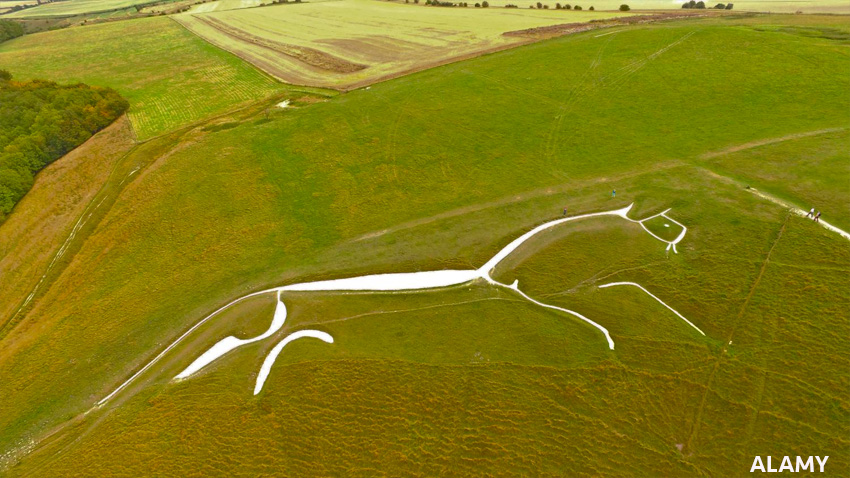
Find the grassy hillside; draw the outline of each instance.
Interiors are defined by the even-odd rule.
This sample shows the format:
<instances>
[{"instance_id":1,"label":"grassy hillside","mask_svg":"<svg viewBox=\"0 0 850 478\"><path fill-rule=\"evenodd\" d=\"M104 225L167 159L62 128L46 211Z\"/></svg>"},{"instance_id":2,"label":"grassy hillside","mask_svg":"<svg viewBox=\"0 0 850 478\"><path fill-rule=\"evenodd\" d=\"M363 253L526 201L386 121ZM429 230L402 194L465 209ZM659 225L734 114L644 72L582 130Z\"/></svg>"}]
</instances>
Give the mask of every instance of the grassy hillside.
<instances>
[{"instance_id":1,"label":"grassy hillside","mask_svg":"<svg viewBox=\"0 0 850 478\"><path fill-rule=\"evenodd\" d=\"M199 129L150 142L150 157L126 185L67 266L0 346L0 453L14 464L34 440L67 423L9 473L43 475L288 473L293 474L467 474L505 471L585 475L746 475L754 454L830 454L829 470L839 476L849 470L847 356L850 254L846 240L761 198L708 170L704 154L796 133L848 126L850 57L839 41L697 22L627 29L607 36L573 35L415 74L299 109L233 119L232 129ZM564 228L531 244L507 270L533 297L580 311L610 329L618 348L609 352L597 331L567 316L533 307L513 295L484 286L408 295L306 294L288 297L291 317L277 336L232 353L196 378L175 384L169 380L207 347L231 332L247 337L268 326L269 303L258 300L208 323L101 409L79 416L199 319L238 296L269 285L380 272L477 267L515 236L569 208L572 213L607 210L635 201L634 217L644 217L672 207L671 215L690 228L676 255L631 223L590 222ZM250 390L263 356L285 335L308 325L332 333L335 344L301 341L286 346L260 396ZM607 281L638 281L699 326L707 336L697 335L659 304L634 290L598 289ZM841 198L843 185L825 180L820 187ZM790 197L806 190L787 188Z\"/></svg>"},{"instance_id":2,"label":"grassy hillside","mask_svg":"<svg viewBox=\"0 0 850 478\"><path fill-rule=\"evenodd\" d=\"M460 8L439 8L422 5L365 0L344 0L203 13L214 8L215 4L201 5L192 13L174 17L188 28L213 43L249 61L270 74L290 83L343 88L366 85L387 77L436 65L447 60L493 49L528 42L527 38L501 35L506 32L536 27L618 17L626 14L606 12L578 12L539 10Z\"/></svg>"},{"instance_id":3,"label":"grassy hillside","mask_svg":"<svg viewBox=\"0 0 850 478\"><path fill-rule=\"evenodd\" d=\"M62 82L84 82L88 84L113 87L131 102L129 117L138 138L146 139L225 111L272 95L283 90L275 82L238 59L204 42L168 18L158 17L131 21L105 24L29 35L0 45L0 64L17 78L47 78Z\"/></svg>"},{"instance_id":4,"label":"grassy hillside","mask_svg":"<svg viewBox=\"0 0 850 478\"><path fill-rule=\"evenodd\" d=\"M800 137L789 137L774 143L747 145L735 151L712 153L704 156L706 167L736 178L743 182L761 185L763 189L792 202L797 202L800 208L807 211L813 207L829 216L834 223L845 230L850 229L850 205L846 197L847 187L850 183L850 129L815 131Z\"/></svg>"}]
</instances>

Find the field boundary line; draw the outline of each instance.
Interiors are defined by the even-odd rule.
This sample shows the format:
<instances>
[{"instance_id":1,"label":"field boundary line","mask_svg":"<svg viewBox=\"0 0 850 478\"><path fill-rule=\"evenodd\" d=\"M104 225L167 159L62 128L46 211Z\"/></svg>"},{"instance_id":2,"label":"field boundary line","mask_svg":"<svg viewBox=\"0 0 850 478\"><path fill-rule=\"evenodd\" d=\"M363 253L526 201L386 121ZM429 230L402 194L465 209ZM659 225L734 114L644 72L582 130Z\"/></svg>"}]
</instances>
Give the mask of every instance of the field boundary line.
<instances>
[{"instance_id":1,"label":"field boundary line","mask_svg":"<svg viewBox=\"0 0 850 478\"><path fill-rule=\"evenodd\" d=\"M791 134L779 137L761 139L729 147L725 149L703 153L699 159L709 159L736 152L757 148L763 146L815 136L844 131L850 128L850 127L835 127L823 129Z\"/></svg>"}]
</instances>

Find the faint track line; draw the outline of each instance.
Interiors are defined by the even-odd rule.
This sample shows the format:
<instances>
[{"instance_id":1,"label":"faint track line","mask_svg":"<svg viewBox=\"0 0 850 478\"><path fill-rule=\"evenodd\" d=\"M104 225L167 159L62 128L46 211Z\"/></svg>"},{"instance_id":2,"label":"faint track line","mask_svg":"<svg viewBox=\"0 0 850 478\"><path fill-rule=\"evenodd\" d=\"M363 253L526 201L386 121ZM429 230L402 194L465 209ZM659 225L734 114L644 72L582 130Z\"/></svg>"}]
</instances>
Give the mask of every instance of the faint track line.
<instances>
[{"instance_id":1,"label":"faint track line","mask_svg":"<svg viewBox=\"0 0 850 478\"><path fill-rule=\"evenodd\" d=\"M767 267L770 262L770 258L776 246L779 242L785 230L791 215L787 214L781 226L777 236L773 242L764 260L757 276L737 315L731 331L729 335L724 342L725 345L732 341L738 324L743 317ZM690 450L694 441L697 437L699 433L701 421L708 392L712 390L713 381L720 366L723 360L724 347L721 351L706 383L704 392L692 425L692 429L685 446L684 450ZM761 401L761 397L759 397L759 402Z\"/></svg>"}]
</instances>

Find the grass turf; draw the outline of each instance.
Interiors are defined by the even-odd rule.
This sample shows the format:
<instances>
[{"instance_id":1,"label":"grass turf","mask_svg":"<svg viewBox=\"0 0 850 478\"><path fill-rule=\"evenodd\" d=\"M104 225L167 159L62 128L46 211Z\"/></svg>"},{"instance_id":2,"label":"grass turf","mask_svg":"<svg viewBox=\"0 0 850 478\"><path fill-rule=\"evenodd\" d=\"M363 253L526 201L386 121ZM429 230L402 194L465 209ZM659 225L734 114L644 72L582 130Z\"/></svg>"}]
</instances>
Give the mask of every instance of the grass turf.
<instances>
[{"instance_id":1,"label":"grass turf","mask_svg":"<svg viewBox=\"0 0 850 478\"><path fill-rule=\"evenodd\" d=\"M422 311L384 314L399 302L450 303L468 299L425 295L414 298L324 297L294 308L292 323L322 327L341 338L337 343L295 342L284 350L260 398L250 396L254 373L271 340L237 352L194 381L168 385L170 376L243 319L262 331L262 314L210 324L216 330L187 343L91 419L76 419L16 470L65 475L87 470L186 473L200 462L211 471L234 472L236 465L202 458L219 452L244 459L247 472L286 468L295 474L342 468L403 473L440 455L435 470L572 469L578 474L743 474L768 440L781 452L794 449L797 440L831 452L830 468L848 470L846 378L835 372L846 368L848 250L843 239L705 171L701 155L740 144L847 124L847 58L832 40L756 31L748 27L690 23L632 29L605 37L580 34L421 73L298 110L276 112L266 120L244 120L234 128L194 133L163 161L153 162L128 185L69 266L0 349L0 379L10 390L0 411L0 439L6 454L86 409L199 318L233 298L269 284L369 273L477 266L519 233L570 208L574 213L615 208L635 200L635 218L666 210L690 229L675 255L634 225L619 231L568 230L513 269L532 296L581 311L610 328L618 347L610 354L595 329L524 305L491 301ZM594 289L610 273L608 280L635 280L702 327L709 337L697 336L668 311L635 290ZM731 87L694 92L688 82L698 75L708 86L725 80ZM625 254L615 238L640 246ZM555 347L560 333L569 339L559 355ZM330 321L368 312L362 320Z\"/></svg>"}]
</instances>

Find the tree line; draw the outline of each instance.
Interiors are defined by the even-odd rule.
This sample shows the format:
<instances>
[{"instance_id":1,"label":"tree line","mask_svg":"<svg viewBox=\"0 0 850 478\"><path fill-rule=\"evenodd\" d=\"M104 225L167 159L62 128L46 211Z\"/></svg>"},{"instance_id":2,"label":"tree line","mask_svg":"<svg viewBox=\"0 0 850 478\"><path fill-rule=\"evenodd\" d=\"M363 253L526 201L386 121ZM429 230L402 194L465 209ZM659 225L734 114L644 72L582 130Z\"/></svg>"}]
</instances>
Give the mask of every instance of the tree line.
<instances>
[{"instance_id":1,"label":"tree line","mask_svg":"<svg viewBox=\"0 0 850 478\"><path fill-rule=\"evenodd\" d=\"M23 27L19 23L9 20L4 20L0 19L0 43L23 35L24 33Z\"/></svg>"},{"instance_id":2,"label":"tree line","mask_svg":"<svg viewBox=\"0 0 850 478\"><path fill-rule=\"evenodd\" d=\"M682 9L706 9L706 5L704 1L699 1L691 0L682 4ZM732 10L734 5L731 3L725 4L719 3L714 6L713 9Z\"/></svg>"},{"instance_id":3,"label":"tree line","mask_svg":"<svg viewBox=\"0 0 850 478\"><path fill-rule=\"evenodd\" d=\"M0 70L0 224L4 221L15 205L32 187L35 174L46 166L78 146L98 131L106 127L126 111L129 106L128 102L112 89L89 86L84 84L64 85L42 80L15 82L7 71Z\"/></svg>"}]
</instances>

